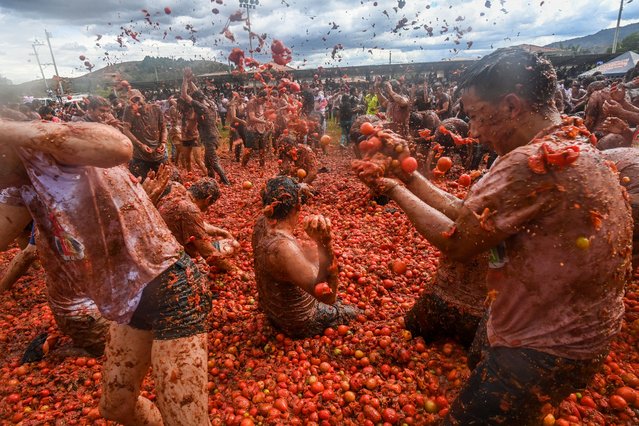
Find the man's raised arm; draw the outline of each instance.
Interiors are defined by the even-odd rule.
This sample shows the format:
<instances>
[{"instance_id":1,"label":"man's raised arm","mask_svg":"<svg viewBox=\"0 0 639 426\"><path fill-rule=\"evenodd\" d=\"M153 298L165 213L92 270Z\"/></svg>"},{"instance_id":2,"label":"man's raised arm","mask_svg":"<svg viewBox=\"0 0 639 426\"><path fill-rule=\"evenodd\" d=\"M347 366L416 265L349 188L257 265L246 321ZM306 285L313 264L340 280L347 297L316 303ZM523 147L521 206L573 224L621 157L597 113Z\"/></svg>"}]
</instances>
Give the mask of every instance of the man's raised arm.
<instances>
[{"instance_id":1,"label":"man's raised arm","mask_svg":"<svg viewBox=\"0 0 639 426\"><path fill-rule=\"evenodd\" d=\"M0 119L0 143L15 148L28 148L49 154L62 164L66 165L89 166L108 168L116 166L129 161L132 155L132 145L128 138L115 128L107 125L95 123L66 123L20 122L8 121Z\"/></svg>"}]
</instances>

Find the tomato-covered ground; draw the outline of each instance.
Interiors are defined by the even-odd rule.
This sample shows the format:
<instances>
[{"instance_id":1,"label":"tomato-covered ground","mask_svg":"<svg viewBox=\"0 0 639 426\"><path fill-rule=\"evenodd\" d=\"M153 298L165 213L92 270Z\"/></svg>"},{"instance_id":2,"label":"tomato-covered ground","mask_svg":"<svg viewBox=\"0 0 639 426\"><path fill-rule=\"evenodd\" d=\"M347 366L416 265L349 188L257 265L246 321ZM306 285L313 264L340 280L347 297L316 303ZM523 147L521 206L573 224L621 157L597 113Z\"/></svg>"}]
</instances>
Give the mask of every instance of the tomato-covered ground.
<instances>
[{"instance_id":1,"label":"tomato-covered ground","mask_svg":"<svg viewBox=\"0 0 639 426\"><path fill-rule=\"evenodd\" d=\"M243 247L233 262L245 272L234 276L209 274L210 286L218 295L209 318L209 410L213 424L430 424L444 415L468 375L465 350L453 342L426 343L403 328L403 316L432 277L438 263L438 252L414 230L404 214L392 203L381 207L370 200L365 189L350 172L351 154L332 145L328 156L320 156L320 162L329 172L320 174L316 182L319 193L301 214L321 213L333 220L334 242L340 265L340 297L362 309L364 314L354 323L325 331L324 336L292 341L273 329L258 310L250 241L253 222L260 212L259 192L266 180L276 173L276 162L271 158L263 172L254 161L245 170L223 153L223 162L233 183L208 213L211 222L231 230ZM46 301L44 277L41 267L33 267L10 292L0 295L0 423L45 424L104 424L98 413L102 358L64 357L55 354L71 343L66 338L58 342L56 350L40 362L20 366L18 362L29 342L40 333L57 330ZM637 343L639 328L639 302L636 280L627 287L625 323L603 368L588 389L575 392L558 407L548 407L543 424L638 424L639 361ZM142 394L154 400L153 382L148 375ZM16 249L0 255L0 271L3 271ZM405 273L399 262L395 265L398 275L389 264L394 261L406 262ZM243 189L243 181L252 181L252 189ZM457 184L444 183L449 189Z\"/></svg>"}]
</instances>

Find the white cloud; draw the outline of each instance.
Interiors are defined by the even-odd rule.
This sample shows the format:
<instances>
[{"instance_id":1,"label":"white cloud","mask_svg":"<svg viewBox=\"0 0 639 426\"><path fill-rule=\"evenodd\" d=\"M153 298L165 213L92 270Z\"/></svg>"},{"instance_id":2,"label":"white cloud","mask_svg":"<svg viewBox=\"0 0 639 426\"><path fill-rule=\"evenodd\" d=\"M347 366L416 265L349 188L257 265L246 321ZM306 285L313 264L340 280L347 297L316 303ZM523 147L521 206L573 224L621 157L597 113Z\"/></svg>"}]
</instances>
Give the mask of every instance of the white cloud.
<instances>
[{"instance_id":1,"label":"white cloud","mask_svg":"<svg viewBox=\"0 0 639 426\"><path fill-rule=\"evenodd\" d=\"M415 62L478 56L494 48L523 43L544 45L556 41L590 34L615 25L618 3L580 0L570 3L560 0L533 1L519 0L492 0L492 8L485 8L485 0L409 1L399 10L397 0L369 0L260 0L260 5L251 13L253 32L268 34L268 42L277 37L293 48L295 66L304 67L388 63L388 52L392 50L393 62ZM223 5L214 0L177 1L81 0L1 0L0 5L0 73L17 83L41 77L30 46L36 39L44 42L44 27L54 35L51 41L60 73L64 76L77 76L86 72L78 55L84 55L99 68L107 63L142 59L146 55L155 56L216 59L224 62L233 46L248 50L248 38L241 22L230 26L237 42L230 42L220 34L228 16L238 10L238 0L224 0ZM634 2L625 6L623 24L639 21L639 12ZM128 36L122 37L123 47L116 40L122 28L138 33L139 43ZM51 63L47 45L37 48L43 63ZM338 42L345 47L334 60L331 51ZM407 18L406 29L393 32L401 18ZM462 30L473 29L458 38L453 30L456 25ZM265 61L271 59L267 53L256 54L256 59ZM53 76L53 66L45 65L45 75ZM429 37L423 26L433 27L433 36ZM195 36L195 43L175 39ZM166 5L173 11L169 16L163 12ZM145 20L144 8L149 12L149 22ZM466 50L468 41L473 41L473 48ZM446 27L448 32L439 34Z\"/></svg>"}]
</instances>

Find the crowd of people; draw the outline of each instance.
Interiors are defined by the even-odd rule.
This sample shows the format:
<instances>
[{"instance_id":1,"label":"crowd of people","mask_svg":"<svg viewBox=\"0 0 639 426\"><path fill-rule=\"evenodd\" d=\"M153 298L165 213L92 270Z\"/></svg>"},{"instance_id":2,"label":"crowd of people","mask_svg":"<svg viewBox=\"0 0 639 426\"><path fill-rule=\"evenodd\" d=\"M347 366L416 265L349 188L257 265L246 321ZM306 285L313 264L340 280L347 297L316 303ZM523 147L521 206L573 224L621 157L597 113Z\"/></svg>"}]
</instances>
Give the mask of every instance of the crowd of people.
<instances>
[{"instance_id":1,"label":"crowd of people","mask_svg":"<svg viewBox=\"0 0 639 426\"><path fill-rule=\"evenodd\" d=\"M284 76L257 89L200 87L190 68L184 70L181 88L154 102L124 81L116 85L109 100L96 95L72 106L4 105L0 110L0 251L16 245L24 248L9 265L0 282L0 291L8 290L37 258L46 272L49 303L60 331L72 338L75 347L97 357L104 353L100 414L123 424L209 424L207 405L207 319L214 296L202 271L214 268L221 274L239 273L232 257L241 245L228 230L208 224L205 214L220 196L220 184L240 191L242 182L224 169L232 160L255 173L263 173L268 162L276 163L279 171L261 191L262 213L255 221L252 236L256 293L261 310L276 329L293 338L314 337L328 328L351 322L363 312L340 299L339 266L332 244L332 229L340 223L320 215L306 214L301 227L313 244L310 248L295 236L301 211L318 190L317 174L330 172L321 162L328 154L355 158L352 169L378 203L395 202L426 240L443 253L435 276L405 317L405 327L426 340L455 339L467 348L472 372L442 424L539 424L543 403L557 404L576 388L585 387L601 366L611 341L621 328L624 288L635 265L633 219L639 217L637 130L639 113L639 80L632 69L623 79L608 79L601 75L558 81L554 68L546 59L517 48L500 49L466 68L455 81L389 79L379 76L367 86L346 85L328 90L318 79L300 84ZM471 188L464 200L446 191L440 180L443 175ZM140 385L151 366L157 393L155 402L140 396ZM23 360L42 358L48 335L29 346ZM329 152L328 125L339 126L342 135ZM414 170L403 166L407 158L418 159ZM440 165L447 158L454 167Z\"/></svg>"}]
</instances>

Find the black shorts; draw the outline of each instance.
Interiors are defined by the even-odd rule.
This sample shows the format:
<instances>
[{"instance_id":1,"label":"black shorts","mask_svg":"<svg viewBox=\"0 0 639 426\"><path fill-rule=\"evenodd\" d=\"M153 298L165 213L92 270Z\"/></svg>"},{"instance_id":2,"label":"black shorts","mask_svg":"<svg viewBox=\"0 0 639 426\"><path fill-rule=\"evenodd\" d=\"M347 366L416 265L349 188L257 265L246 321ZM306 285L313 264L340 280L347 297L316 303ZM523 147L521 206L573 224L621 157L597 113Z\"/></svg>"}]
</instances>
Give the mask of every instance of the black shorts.
<instances>
[{"instance_id":1,"label":"black shorts","mask_svg":"<svg viewBox=\"0 0 639 426\"><path fill-rule=\"evenodd\" d=\"M182 146L185 147L190 148L199 146L198 140L196 139L192 140L183 140L182 142Z\"/></svg>"},{"instance_id":2,"label":"black shorts","mask_svg":"<svg viewBox=\"0 0 639 426\"><path fill-rule=\"evenodd\" d=\"M426 342L430 342L442 339L452 338L466 347L470 346L475 336L481 317L471 312L464 311L461 305L455 305L447 302L432 292L425 291L420 296L418 300L405 317L405 327L415 335L422 336Z\"/></svg>"},{"instance_id":3,"label":"black shorts","mask_svg":"<svg viewBox=\"0 0 639 426\"><path fill-rule=\"evenodd\" d=\"M245 147L252 149L260 149L258 150L265 149L268 138L268 134L266 133L262 134L257 132L247 131L246 134Z\"/></svg>"},{"instance_id":4,"label":"black shorts","mask_svg":"<svg viewBox=\"0 0 639 426\"><path fill-rule=\"evenodd\" d=\"M492 347L487 349L484 358L472 372L468 380L451 406L449 414L440 425L517 425L540 424L543 417L541 408L546 402L557 405L572 392L584 389L603 363L606 355L602 354L590 360L574 360L558 357L531 349L521 348Z\"/></svg>"},{"instance_id":5,"label":"black shorts","mask_svg":"<svg viewBox=\"0 0 639 426\"><path fill-rule=\"evenodd\" d=\"M212 299L210 290L206 286L206 282L197 267L187 254L183 254L180 259L156 278L144 288L140 302L129 324L132 328L151 331L155 340L169 340L192 336L207 332L207 325L206 320L211 308Z\"/></svg>"}]
</instances>

